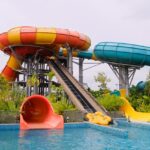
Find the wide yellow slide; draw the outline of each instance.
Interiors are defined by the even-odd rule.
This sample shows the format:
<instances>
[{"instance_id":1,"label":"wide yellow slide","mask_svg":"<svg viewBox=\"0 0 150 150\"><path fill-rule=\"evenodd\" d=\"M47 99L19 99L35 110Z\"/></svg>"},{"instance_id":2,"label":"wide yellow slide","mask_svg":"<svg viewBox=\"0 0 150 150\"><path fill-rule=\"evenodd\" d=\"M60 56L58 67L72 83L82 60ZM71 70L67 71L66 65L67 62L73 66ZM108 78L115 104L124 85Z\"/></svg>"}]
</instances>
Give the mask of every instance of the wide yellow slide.
<instances>
[{"instance_id":1,"label":"wide yellow slide","mask_svg":"<svg viewBox=\"0 0 150 150\"><path fill-rule=\"evenodd\" d=\"M121 99L123 99L125 103L120 109L125 113L126 118L127 118L132 121L138 121L141 122L139 121L146 122L150 122L150 113L138 112L134 110L134 109L129 102L125 97L121 97Z\"/></svg>"}]
</instances>

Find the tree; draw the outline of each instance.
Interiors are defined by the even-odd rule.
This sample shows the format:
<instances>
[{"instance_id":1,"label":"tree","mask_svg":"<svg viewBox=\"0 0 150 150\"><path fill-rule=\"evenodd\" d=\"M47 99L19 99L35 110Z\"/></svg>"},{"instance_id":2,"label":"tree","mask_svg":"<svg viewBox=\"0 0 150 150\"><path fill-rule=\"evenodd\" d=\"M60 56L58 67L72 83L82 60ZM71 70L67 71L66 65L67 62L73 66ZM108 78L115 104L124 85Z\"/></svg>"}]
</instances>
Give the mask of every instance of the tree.
<instances>
[{"instance_id":1,"label":"tree","mask_svg":"<svg viewBox=\"0 0 150 150\"><path fill-rule=\"evenodd\" d=\"M34 74L28 78L27 81L27 86L32 86L37 85L38 87L39 83L39 79L38 79L36 74Z\"/></svg>"},{"instance_id":2,"label":"tree","mask_svg":"<svg viewBox=\"0 0 150 150\"><path fill-rule=\"evenodd\" d=\"M9 85L5 78L1 75L0 76L0 92L5 91L3 90L9 89Z\"/></svg>"},{"instance_id":3,"label":"tree","mask_svg":"<svg viewBox=\"0 0 150 150\"><path fill-rule=\"evenodd\" d=\"M9 96L10 86L6 79L1 75L0 76L0 100L3 100L8 99Z\"/></svg>"},{"instance_id":4,"label":"tree","mask_svg":"<svg viewBox=\"0 0 150 150\"><path fill-rule=\"evenodd\" d=\"M147 77L146 76L146 81L145 85L144 92L146 95L150 96L150 72L149 70Z\"/></svg>"},{"instance_id":5,"label":"tree","mask_svg":"<svg viewBox=\"0 0 150 150\"><path fill-rule=\"evenodd\" d=\"M50 71L50 72L46 74L49 78L50 82L52 79L55 75L53 71Z\"/></svg>"},{"instance_id":6,"label":"tree","mask_svg":"<svg viewBox=\"0 0 150 150\"><path fill-rule=\"evenodd\" d=\"M144 93L149 96L150 96L150 80L145 83Z\"/></svg>"},{"instance_id":7,"label":"tree","mask_svg":"<svg viewBox=\"0 0 150 150\"><path fill-rule=\"evenodd\" d=\"M34 87L34 94L37 94L38 92L38 87L40 83L40 82L36 73L32 74L32 76L28 77L27 82L27 86L31 88L32 87Z\"/></svg>"},{"instance_id":8,"label":"tree","mask_svg":"<svg viewBox=\"0 0 150 150\"><path fill-rule=\"evenodd\" d=\"M10 87L12 87L11 84L8 83L4 77L0 75L0 110L7 111L18 111L22 102L25 97L25 91L19 87L17 86L13 86L13 88Z\"/></svg>"},{"instance_id":9,"label":"tree","mask_svg":"<svg viewBox=\"0 0 150 150\"><path fill-rule=\"evenodd\" d=\"M49 78L49 95L51 92L52 80L55 75L53 71L50 71L50 72L46 74Z\"/></svg>"},{"instance_id":10,"label":"tree","mask_svg":"<svg viewBox=\"0 0 150 150\"><path fill-rule=\"evenodd\" d=\"M103 72L99 72L97 76L95 77L95 81L99 83L98 87L101 89L105 90L109 88L107 88L107 83L111 81L111 79L107 77L105 73Z\"/></svg>"},{"instance_id":11,"label":"tree","mask_svg":"<svg viewBox=\"0 0 150 150\"><path fill-rule=\"evenodd\" d=\"M26 96L26 94L25 90L18 86L13 86L13 87L10 92L11 98L11 99L13 102L16 109L16 110L20 110L19 109L21 105L21 104Z\"/></svg>"}]
</instances>

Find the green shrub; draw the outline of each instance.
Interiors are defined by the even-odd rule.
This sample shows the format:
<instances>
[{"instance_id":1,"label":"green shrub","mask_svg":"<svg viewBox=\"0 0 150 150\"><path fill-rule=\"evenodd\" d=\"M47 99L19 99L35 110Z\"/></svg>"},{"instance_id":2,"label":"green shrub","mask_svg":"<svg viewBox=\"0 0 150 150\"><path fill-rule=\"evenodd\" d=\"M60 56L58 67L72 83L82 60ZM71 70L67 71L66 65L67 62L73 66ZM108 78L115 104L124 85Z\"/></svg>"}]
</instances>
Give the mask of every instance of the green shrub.
<instances>
[{"instance_id":1,"label":"green shrub","mask_svg":"<svg viewBox=\"0 0 150 150\"><path fill-rule=\"evenodd\" d=\"M52 103L53 106L56 113L59 114L63 114L64 111L69 110L75 110L75 109L74 105L70 104L69 103L66 99L59 101L56 103Z\"/></svg>"},{"instance_id":2,"label":"green shrub","mask_svg":"<svg viewBox=\"0 0 150 150\"><path fill-rule=\"evenodd\" d=\"M145 95L142 96L136 99L133 99L133 97L129 98L130 101L132 105L135 109L136 111L145 112L150 112L150 97Z\"/></svg>"},{"instance_id":3,"label":"green shrub","mask_svg":"<svg viewBox=\"0 0 150 150\"><path fill-rule=\"evenodd\" d=\"M68 102L68 100L64 97L63 97L59 100L57 100L57 96L56 98L55 94L52 94L47 97L52 105L54 109L55 113L59 114L63 114L64 111L69 110L75 110L76 109L74 105Z\"/></svg>"},{"instance_id":4,"label":"green shrub","mask_svg":"<svg viewBox=\"0 0 150 150\"><path fill-rule=\"evenodd\" d=\"M114 95L107 95L103 96L101 99L101 97L97 99L98 103L102 105L109 111L118 111L120 107L124 104L124 101L118 97Z\"/></svg>"},{"instance_id":5,"label":"green shrub","mask_svg":"<svg viewBox=\"0 0 150 150\"><path fill-rule=\"evenodd\" d=\"M150 103L149 105L145 105L143 102L137 109L137 111L142 112L150 112Z\"/></svg>"},{"instance_id":6,"label":"green shrub","mask_svg":"<svg viewBox=\"0 0 150 150\"><path fill-rule=\"evenodd\" d=\"M139 89L135 86L132 86L130 89L130 94L128 98L129 101L133 107L136 111L145 112L150 112L150 98L148 90L149 92L149 90L147 86L146 87L144 90L145 91L137 90Z\"/></svg>"},{"instance_id":7,"label":"green shrub","mask_svg":"<svg viewBox=\"0 0 150 150\"><path fill-rule=\"evenodd\" d=\"M95 90L88 89L88 90L92 95L93 97L97 98L101 97L106 94L110 93L110 90L106 89L100 89L95 91Z\"/></svg>"},{"instance_id":8,"label":"green shrub","mask_svg":"<svg viewBox=\"0 0 150 150\"><path fill-rule=\"evenodd\" d=\"M18 111L22 102L24 99L26 95L24 90L19 87L20 86L14 86L12 89L11 87L7 82L6 80L1 77L0 78L0 96L1 94L0 99L0 110L7 111ZM1 84L2 82L3 86Z\"/></svg>"}]
</instances>

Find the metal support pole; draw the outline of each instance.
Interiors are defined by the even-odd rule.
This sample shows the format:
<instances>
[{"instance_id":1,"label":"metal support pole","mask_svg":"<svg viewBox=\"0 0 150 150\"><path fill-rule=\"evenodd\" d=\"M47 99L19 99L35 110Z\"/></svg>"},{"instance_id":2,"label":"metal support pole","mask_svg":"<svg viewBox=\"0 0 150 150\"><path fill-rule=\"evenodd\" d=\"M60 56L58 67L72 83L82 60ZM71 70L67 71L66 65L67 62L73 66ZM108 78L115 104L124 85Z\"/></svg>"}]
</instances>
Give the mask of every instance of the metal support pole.
<instances>
[{"instance_id":1,"label":"metal support pole","mask_svg":"<svg viewBox=\"0 0 150 150\"><path fill-rule=\"evenodd\" d=\"M32 67L32 62L31 58L28 58L27 63L27 81L31 75L32 71L31 73ZM31 94L31 86L28 86L27 84L27 96L30 96Z\"/></svg>"},{"instance_id":2,"label":"metal support pole","mask_svg":"<svg viewBox=\"0 0 150 150\"><path fill-rule=\"evenodd\" d=\"M83 58L79 58L79 82L82 86L83 84L83 63L84 59Z\"/></svg>"},{"instance_id":3,"label":"metal support pole","mask_svg":"<svg viewBox=\"0 0 150 150\"><path fill-rule=\"evenodd\" d=\"M35 73L37 80L38 78L38 72L39 68L38 67L38 63L36 59L34 63L35 63L35 69L34 73ZM35 83L34 88L34 94L38 94L38 87L37 83Z\"/></svg>"},{"instance_id":4,"label":"metal support pole","mask_svg":"<svg viewBox=\"0 0 150 150\"><path fill-rule=\"evenodd\" d=\"M124 77L124 76L123 73L124 75L123 68L121 67L119 67L119 89L121 89L125 88Z\"/></svg>"},{"instance_id":5,"label":"metal support pole","mask_svg":"<svg viewBox=\"0 0 150 150\"><path fill-rule=\"evenodd\" d=\"M67 67L70 73L73 74L73 64L72 51L72 47L71 49L68 45L67 51L68 50L67 63Z\"/></svg>"},{"instance_id":6,"label":"metal support pole","mask_svg":"<svg viewBox=\"0 0 150 150\"><path fill-rule=\"evenodd\" d=\"M112 70L115 74L116 76L119 80L119 89L126 89L126 95L130 94L129 93L129 88L131 84L137 68L138 69L141 67L137 66L122 65L124 64L121 65L108 63L110 64L109 65Z\"/></svg>"},{"instance_id":7,"label":"metal support pole","mask_svg":"<svg viewBox=\"0 0 150 150\"><path fill-rule=\"evenodd\" d=\"M124 66L125 67L119 67L119 89L126 89L126 95L128 95L129 83L129 78L128 71L128 67Z\"/></svg>"},{"instance_id":8,"label":"metal support pole","mask_svg":"<svg viewBox=\"0 0 150 150\"><path fill-rule=\"evenodd\" d=\"M127 97L129 93L129 76L128 69L130 68L126 67L124 69L125 81L125 85L126 93Z\"/></svg>"}]
</instances>

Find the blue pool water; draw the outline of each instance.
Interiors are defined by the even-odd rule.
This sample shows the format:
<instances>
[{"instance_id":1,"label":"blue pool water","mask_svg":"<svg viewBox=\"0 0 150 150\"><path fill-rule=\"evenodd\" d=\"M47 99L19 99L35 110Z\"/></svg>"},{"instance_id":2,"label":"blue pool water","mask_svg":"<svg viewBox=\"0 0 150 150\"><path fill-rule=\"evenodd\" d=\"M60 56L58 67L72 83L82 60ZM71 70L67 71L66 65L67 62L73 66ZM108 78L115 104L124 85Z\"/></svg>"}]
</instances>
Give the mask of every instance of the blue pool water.
<instances>
[{"instance_id":1,"label":"blue pool water","mask_svg":"<svg viewBox=\"0 0 150 150\"><path fill-rule=\"evenodd\" d=\"M70 124L66 124L64 130L31 130L23 132L24 131L19 131L19 125L11 125L7 126L3 125L0 126L0 150L56 150L131 150L150 150L150 126L146 125L134 124L130 124L125 121L121 121L119 120L116 126L110 127L102 127L94 125L88 123Z\"/></svg>"}]
</instances>

